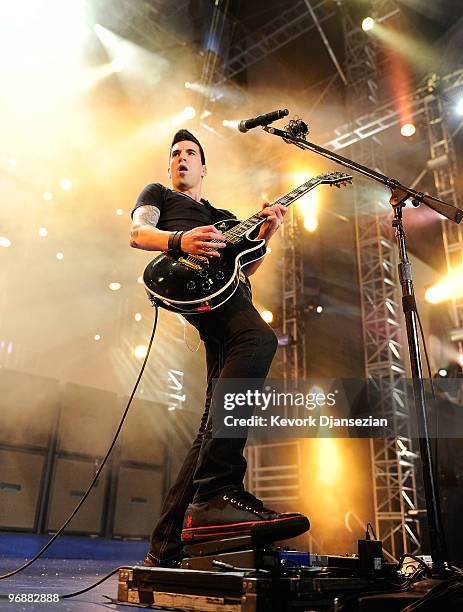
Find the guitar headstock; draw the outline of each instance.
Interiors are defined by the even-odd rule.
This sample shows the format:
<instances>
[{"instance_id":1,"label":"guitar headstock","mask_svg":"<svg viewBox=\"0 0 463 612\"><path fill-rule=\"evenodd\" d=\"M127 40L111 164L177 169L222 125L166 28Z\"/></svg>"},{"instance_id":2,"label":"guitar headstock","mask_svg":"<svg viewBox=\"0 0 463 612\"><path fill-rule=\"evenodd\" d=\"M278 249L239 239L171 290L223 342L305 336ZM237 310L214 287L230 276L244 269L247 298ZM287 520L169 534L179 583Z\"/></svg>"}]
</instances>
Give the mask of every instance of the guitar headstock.
<instances>
[{"instance_id":1,"label":"guitar headstock","mask_svg":"<svg viewBox=\"0 0 463 612\"><path fill-rule=\"evenodd\" d=\"M319 179L320 184L329 184L330 186L334 185L339 188L345 186L352 184L353 178L352 176L345 173L339 172L335 172L329 173L319 175L318 179Z\"/></svg>"}]
</instances>

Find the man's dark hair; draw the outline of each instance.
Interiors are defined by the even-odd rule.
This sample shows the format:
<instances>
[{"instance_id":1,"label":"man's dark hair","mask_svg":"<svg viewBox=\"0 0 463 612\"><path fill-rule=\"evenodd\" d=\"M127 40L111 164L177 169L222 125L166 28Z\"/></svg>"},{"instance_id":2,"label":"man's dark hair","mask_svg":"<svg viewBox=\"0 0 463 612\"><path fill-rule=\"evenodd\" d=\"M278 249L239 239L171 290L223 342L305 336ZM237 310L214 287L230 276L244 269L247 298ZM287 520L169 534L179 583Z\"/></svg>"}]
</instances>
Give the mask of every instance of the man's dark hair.
<instances>
[{"instance_id":1,"label":"man's dark hair","mask_svg":"<svg viewBox=\"0 0 463 612\"><path fill-rule=\"evenodd\" d=\"M201 161L204 166L206 164L204 151L199 141L191 132L186 129L179 129L174 136L171 145L171 149L177 143L181 141L189 141L193 142L197 144L200 150L201 157Z\"/></svg>"}]
</instances>

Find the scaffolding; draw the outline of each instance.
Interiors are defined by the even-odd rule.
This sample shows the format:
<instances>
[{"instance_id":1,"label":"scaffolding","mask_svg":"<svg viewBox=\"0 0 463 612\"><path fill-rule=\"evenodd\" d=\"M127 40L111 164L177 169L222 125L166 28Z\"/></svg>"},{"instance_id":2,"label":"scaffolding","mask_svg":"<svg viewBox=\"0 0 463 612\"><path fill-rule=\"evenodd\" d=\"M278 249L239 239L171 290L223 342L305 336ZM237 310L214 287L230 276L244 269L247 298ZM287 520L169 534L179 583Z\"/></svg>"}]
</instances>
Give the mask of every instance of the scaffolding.
<instances>
[{"instance_id":1,"label":"scaffolding","mask_svg":"<svg viewBox=\"0 0 463 612\"><path fill-rule=\"evenodd\" d=\"M436 76L430 92L422 101L425 114L430 152L430 159L427 166L432 170L437 196L452 205L458 206L457 181L457 163L451 134L446 119L446 114L439 80ZM463 230L461 226L446 219L441 219L444 248L448 274L452 273L459 266L463 266ZM463 297L452 299L452 307L453 323L456 328L463 327ZM463 345L460 340L458 352L463 353Z\"/></svg>"},{"instance_id":2,"label":"scaffolding","mask_svg":"<svg viewBox=\"0 0 463 612\"><path fill-rule=\"evenodd\" d=\"M420 544L415 473L415 458L410 437L407 398L404 376L403 347L395 246L391 238L391 218L389 205L380 201L381 196L367 181L357 180L355 190L355 215L358 269L364 342L365 374L370 386L370 412L387 418L393 433L392 439L371 439L371 456L376 529L378 537L383 541L383 550L390 560L395 561L404 553L417 551ZM376 40L367 36L345 10L344 20L346 55L345 61L350 95L347 105L361 115L369 114L378 106L379 100ZM385 173L385 163L381 141L376 138L358 138L352 149L352 157L358 162ZM378 16L395 13L396 7L388 0L375 4ZM352 120L351 132L357 128L356 121Z\"/></svg>"}]
</instances>

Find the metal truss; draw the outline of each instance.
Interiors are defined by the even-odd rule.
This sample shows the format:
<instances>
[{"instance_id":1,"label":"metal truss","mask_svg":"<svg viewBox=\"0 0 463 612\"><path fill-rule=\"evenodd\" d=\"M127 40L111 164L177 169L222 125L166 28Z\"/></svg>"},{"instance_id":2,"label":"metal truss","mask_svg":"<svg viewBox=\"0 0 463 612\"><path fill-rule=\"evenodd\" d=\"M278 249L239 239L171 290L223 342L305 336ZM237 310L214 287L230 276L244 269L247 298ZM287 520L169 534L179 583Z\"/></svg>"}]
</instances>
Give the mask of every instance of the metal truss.
<instances>
[{"instance_id":1,"label":"metal truss","mask_svg":"<svg viewBox=\"0 0 463 612\"><path fill-rule=\"evenodd\" d=\"M428 139L430 150L430 158L428 165L432 170L436 189L438 197L455 206L459 206L457 190L457 162L452 140L448 127L442 97L439 93L439 85L434 93L432 93L424 98L423 102L428 132ZM442 223L443 240L448 273L452 272L459 266L463 265L463 230L461 226L443 218ZM463 327L463 298L453 299L452 306L453 322L455 327ZM460 352L463 352L463 346L460 341ZM461 78L463 82L463 69Z\"/></svg>"},{"instance_id":2,"label":"metal truss","mask_svg":"<svg viewBox=\"0 0 463 612\"><path fill-rule=\"evenodd\" d=\"M227 60L222 66L222 74L213 85L219 85L224 83L297 38L303 34L317 27L310 15L305 0L299 0L290 7L284 10L275 18L266 24L257 33L249 33L242 39L236 42ZM320 24L327 20L336 14L332 0L321 0L312 6L312 10Z\"/></svg>"},{"instance_id":3,"label":"metal truss","mask_svg":"<svg viewBox=\"0 0 463 612\"><path fill-rule=\"evenodd\" d=\"M282 333L288 344L282 347L283 355L283 377L285 381L293 381L304 380L306 375L306 352L305 323L303 311L304 288L303 255L300 224L295 210L292 206L289 212L290 219L282 227L283 256L282 281Z\"/></svg>"},{"instance_id":4,"label":"metal truss","mask_svg":"<svg viewBox=\"0 0 463 612\"><path fill-rule=\"evenodd\" d=\"M336 151L352 145L362 140L376 136L387 129L400 123L399 106L402 101L408 100L411 108L411 115L414 119L426 113L424 101L429 94L429 84L414 89L410 94L392 99L385 104L381 104L373 110L356 116L354 120L335 129L336 137L327 142L323 146ZM439 93L446 95L456 88L463 87L463 68L441 78L439 86Z\"/></svg>"},{"instance_id":5,"label":"metal truss","mask_svg":"<svg viewBox=\"0 0 463 612\"><path fill-rule=\"evenodd\" d=\"M414 460L416 456L412 449L409 431L409 419L404 375L403 352L395 246L391 239L391 219L389 205L379 202L370 182L357 180L355 190L355 215L358 268L363 329L366 378L370 383L369 409L372 414L386 417L393 432L392 439L371 439L371 452L376 531L383 544L384 553L392 560L396 560L405 552L416 551L419 547L419 526L417 520L417 501ZM344 19L346 54L346 70L349 83L349 107L367 117L378 104L378 71L376 59L376 42L355 25L346 10ZM359 162L384 172L384 159L381 142L377 139L357 139L352 156ZM391 14L396 8L391 1L375 3L379 16Z\"/></svg>"}]
</instances>

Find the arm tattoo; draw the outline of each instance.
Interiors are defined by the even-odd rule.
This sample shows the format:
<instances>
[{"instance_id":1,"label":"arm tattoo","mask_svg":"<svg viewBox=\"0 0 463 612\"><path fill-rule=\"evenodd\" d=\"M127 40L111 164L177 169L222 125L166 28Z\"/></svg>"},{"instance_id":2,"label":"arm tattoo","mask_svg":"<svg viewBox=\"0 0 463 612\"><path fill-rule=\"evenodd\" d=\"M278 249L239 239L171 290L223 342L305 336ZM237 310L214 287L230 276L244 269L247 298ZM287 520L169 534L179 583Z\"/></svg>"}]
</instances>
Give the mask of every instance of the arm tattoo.
<instances>
[{"instance_id":1,"label":"arm tattoo","mask_svg":"<svg viewBox=\"0 0 463 612\"><path fill-rule=\"evenodd\" d=\"M138 226L143 225L149 225L156 226L160 216L160 210L153 206L141 206L136 217L136 223Z\"/></svg>"}]
</instances>

